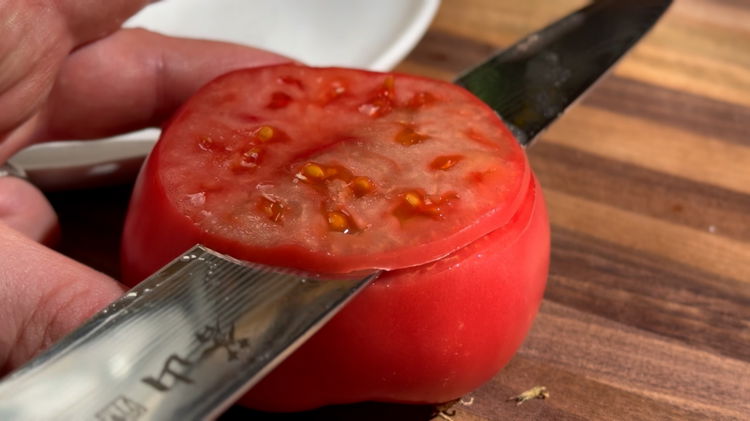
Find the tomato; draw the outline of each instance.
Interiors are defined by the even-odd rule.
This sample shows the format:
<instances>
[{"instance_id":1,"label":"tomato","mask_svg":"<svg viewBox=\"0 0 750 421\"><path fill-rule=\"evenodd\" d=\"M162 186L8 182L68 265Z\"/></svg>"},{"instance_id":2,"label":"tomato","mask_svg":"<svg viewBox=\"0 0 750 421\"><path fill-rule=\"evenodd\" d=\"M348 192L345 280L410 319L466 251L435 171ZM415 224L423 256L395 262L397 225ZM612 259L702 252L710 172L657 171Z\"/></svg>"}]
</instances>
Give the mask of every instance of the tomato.
<instances>
[{"instance_id":1,"label":"tomato","mask_svg":"<svg viewBox=\"0 0 750 421\"><path fill-rule=\"evenodd\" d=\"M122 254L124 282L135 284L197 242L247 261L333 274L376 269L388 270L242 399L245 404L263 410L296 411L325 405L370 400L418 403L444 402L461 396L491 378L513 355L530 327L544 291L549 255L549 228L542 192L520 147L494 112L465 90L452 84L413 76L344 69L283 65L232 72L208 84L184 105L170 121L138 177L125 226Z\"/></svg>"}]
</instances>

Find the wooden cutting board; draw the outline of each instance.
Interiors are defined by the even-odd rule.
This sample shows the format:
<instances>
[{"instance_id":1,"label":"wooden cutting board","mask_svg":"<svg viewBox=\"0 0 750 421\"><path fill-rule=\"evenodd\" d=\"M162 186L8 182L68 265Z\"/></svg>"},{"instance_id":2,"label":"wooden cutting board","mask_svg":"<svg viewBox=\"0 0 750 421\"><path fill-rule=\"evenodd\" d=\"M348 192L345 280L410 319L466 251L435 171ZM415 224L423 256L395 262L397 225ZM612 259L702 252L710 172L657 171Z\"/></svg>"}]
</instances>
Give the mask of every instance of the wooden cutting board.
<instances>
[{"instance_id":1,"label":"wooden cutting board","mask_svg":"<svg viewBox=\"0 0 750 421\"><path fill-rule=\"evenodd\" d=\"M257 414L234 408L224 418L352 420L641 420L664 419L687 420L750 419L750 0L678 0L653 32L626 57L608 77L552 127L528 153L546 193L552 224L552 257L550 277L544 301L532 331L518 355L492 381L442 412L431 406L359 404L290 415ZM426 37L397 70L449 80L486 56L586 3L579 0L444 0ZM111 189L94 199L69 193L52 197L66 225L96 230L96 215L83 211L91 200L111 206L111 213L123 212L127 191ZM106 240L84 251L68 248L70 254L113 274L115 267L100 266L116 253L116 243ZM506 398L536 386L546 386L550 397L517 405Z\"/></svg>"}]
</instances>

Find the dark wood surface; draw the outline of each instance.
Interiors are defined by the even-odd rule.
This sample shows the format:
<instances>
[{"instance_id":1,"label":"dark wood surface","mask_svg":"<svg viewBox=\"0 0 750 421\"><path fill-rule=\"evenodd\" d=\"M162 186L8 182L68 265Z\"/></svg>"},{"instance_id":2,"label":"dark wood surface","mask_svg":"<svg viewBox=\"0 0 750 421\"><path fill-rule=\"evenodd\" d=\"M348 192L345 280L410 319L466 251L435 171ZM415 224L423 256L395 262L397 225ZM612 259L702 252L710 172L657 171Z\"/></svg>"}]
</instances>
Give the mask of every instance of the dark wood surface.
<instances>
[{"instance_id":1,"label":"dark wood surface","mask_svg":"<svg viewBox=\"0 0 750 421\"><path fill-rule=\"evenodd\" d=\"M302 414L282 415L257 414L234 407L226 419L424 420L449 418L458 421L493 420L699 420L750 419L750 0L677 0L662 22L587 98L570 111L528 152L546 193L552 224L552 260L548 287L538 319L518 355L493 380L440 414L434 407L367 404L330 408ZM484 56L582 5L583 1L445 0L428 34L397 70L449 80ZM64 234L63 251L116 276L118 222L123 214L130 186L51 195L62 219ZM538 385L546 386L550 398L517 405L505 399Z\"/></svg>"}]
</instances>

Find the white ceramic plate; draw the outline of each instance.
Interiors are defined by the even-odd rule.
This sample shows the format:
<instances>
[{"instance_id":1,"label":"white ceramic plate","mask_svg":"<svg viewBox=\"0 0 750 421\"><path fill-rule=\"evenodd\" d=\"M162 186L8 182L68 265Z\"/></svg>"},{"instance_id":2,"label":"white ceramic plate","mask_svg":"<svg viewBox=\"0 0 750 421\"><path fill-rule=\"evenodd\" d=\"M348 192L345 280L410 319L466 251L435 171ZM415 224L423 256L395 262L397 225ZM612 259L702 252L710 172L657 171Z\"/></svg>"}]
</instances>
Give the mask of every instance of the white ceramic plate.
<instances>
[{"instance_id":1,"label":"white ceramic plate","mask_svg":"<svg viewBox=\"0 0 750 421\"><path fill-rule=\"evenodd\" d=\"M124 24L128 27L140 27L174 36L219 40L254 46L277 52L310 65L351 67L382 71L391 69L410 52L425 32L437 11L440 0L162 0L149 6ZM41 144L25 149L10 160L26 170L31 180L46 191L115 183L133 177L143 156L159 136L159 130L150 129L94 142L65 141Z\"/></svg>"},{"instance_id":2,"label":"white ceramic plate","mask_svg":"<svg viewBox=\"0 0 750 421\"><path fill-rule=\"evenodd\" d=\"M246 44L278 52L311 65L356 67L377 70L390 70L414 47L430 23L439 5L439 0L163 0L148 7L125 23L129 27L142 27L169 35L210 39Z\"/></svg>"}]
</instances>

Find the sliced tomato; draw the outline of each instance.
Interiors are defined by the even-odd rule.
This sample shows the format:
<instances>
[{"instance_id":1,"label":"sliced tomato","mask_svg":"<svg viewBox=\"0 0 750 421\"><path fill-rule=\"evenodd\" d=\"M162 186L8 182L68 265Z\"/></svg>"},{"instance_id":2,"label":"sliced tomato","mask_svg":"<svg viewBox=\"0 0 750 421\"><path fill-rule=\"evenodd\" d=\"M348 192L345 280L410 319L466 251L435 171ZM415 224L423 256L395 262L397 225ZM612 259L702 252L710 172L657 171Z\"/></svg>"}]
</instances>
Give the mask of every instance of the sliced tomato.
<instances>
[{"instance_id":1,"label":"sliced tomato","mask_svg":"<svg viewBox=\"0 0 750 421\"><path fill-rule=\"evenodd\" d=\"M298 410L329 404L369 400L408 402L437 402L455 398L487 381L514 353L530 326L544 289L549 253L548 222L541 193L522 150L494 112L468 92L452 84L413 76L344 69L284 65L233 72L212 82L191 98L171 120L138 177L123 236L123 272L126 283L135 284L197 242L243 260L332 274L371 269L389 270L244 398L253 407L272 410Z\"/></svg>"},{"instance_id":2,"label":"sliced tomato","mask_svg":"<svg viewBox=\"0 0 750 421\"><path fill-rule=\"evenodd\" d=\"M345 272L374 268L390 269L418 265L438 259L504 224L518 207L530 177L524 153L491 110L457 86L416 77L340 69L320 69L298 66L278 66L232 73L217 80L193 98L166 129L149 164L154 170L168 202L197 226L200 241L234 243L238 258L328 272Z\"/></svg>"}]
</instances>

